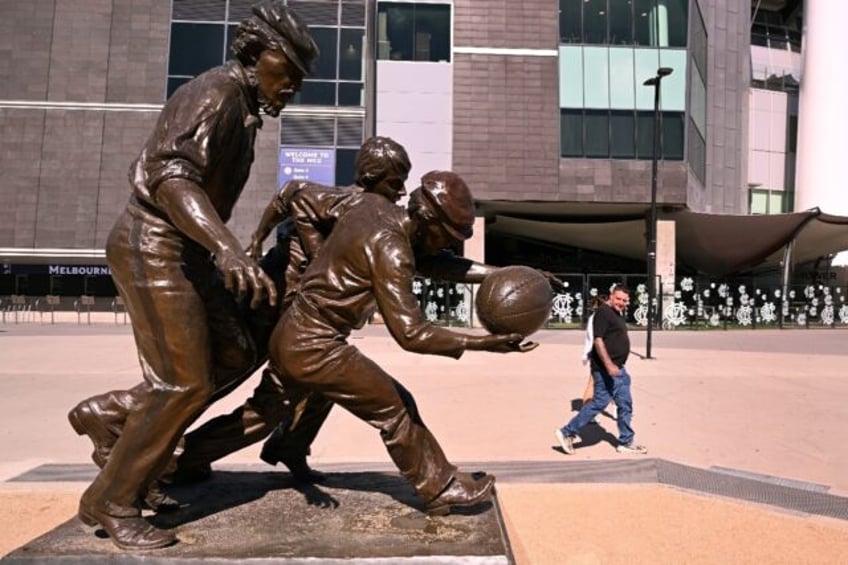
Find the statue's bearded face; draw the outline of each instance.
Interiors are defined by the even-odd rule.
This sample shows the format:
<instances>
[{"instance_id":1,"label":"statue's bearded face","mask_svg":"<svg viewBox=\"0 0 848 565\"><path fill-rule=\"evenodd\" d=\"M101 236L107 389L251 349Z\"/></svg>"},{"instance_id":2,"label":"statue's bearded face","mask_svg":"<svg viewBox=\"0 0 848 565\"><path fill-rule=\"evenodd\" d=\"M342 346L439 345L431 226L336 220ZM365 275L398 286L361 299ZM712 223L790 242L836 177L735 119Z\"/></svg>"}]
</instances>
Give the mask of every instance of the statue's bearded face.
<instances>
[{"instance_id":1,"label":"statue's bearded face","mask_svg":"<svg viewBox=\"0 0 848 565\"><path fill-rule=\"evenodd\" d=\"M256 64L255 75L258 98L261 107L269 116L277 117L292 97L301 89L304 75L296 66L292 64L282 52L274 50L266 50L261 55Z\"/></svg>"}]
</instances>

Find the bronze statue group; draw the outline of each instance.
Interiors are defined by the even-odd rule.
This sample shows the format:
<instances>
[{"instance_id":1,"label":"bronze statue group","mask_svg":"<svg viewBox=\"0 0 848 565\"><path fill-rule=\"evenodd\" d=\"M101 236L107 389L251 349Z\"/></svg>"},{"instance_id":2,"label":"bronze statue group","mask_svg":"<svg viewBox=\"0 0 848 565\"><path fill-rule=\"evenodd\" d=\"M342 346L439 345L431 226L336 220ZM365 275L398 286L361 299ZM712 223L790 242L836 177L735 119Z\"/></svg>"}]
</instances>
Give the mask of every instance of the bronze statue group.
<instances>
[{"instance_id":1,"label":"bronze statue group","mask_svg":"<svg viewBox=\"0 0 848 565\"><path fill-rule=\"evenodd\" d=\"M434 516L482 503L490 497L495 477L484 473L464 473L451 464L420 416L410 391L348 342L347 337L379 310L392 337L407 351L460 358L464 351L527 352L536 346L518 334L478 335L460 333L426 322L411 287L417 273L448 281L479 282L496 268L455 256L449 249L472 235L474 207L470 190L457 174L431 170L408 196L408 207L398 206L411 165L403 146L385 137L368 138L357 155L355 185L342 189L301 181L289 181L269 204L246 250L225 225L251 172L256 131L262 124L261 112L276 117L299 89L319 51L303 22L280 1L264 1L237 27L232 46L236 59L203 73L178 89L168 100L149 139L130 168L131 197L108 237L106 252L115 282L130 315L144 381L130 390L111 391L82 401L68 413L74 430L91 438L99 473L81 497L78 516L84 523L104 529L118 548L129 550L162 548L178 541L173 532L155 527L141 515L144 507L161 513L179 507L162 489L162 483L199 480L210 475L212 461L268 437L260 456L269 463L283 462L297 480L313 482L324 478L306 463L310 447L334 403L377 428L392 460L417 493L425 511ZM212 404L266 365L254 393L233 413L212 419L185 436L185 430ZM275 245L263 255L263 242L277 224L282 224Z\"/></svg>"}]
</instances>

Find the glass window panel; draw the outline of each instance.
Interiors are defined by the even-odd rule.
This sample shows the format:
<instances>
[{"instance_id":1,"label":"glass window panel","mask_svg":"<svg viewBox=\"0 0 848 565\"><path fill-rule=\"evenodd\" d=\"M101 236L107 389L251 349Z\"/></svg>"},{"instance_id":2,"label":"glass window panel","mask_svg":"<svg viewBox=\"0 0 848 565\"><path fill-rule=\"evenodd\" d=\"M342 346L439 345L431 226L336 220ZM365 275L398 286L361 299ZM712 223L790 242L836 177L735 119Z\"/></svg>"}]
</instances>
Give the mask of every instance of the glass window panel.
<instances>
[{"instance_id":1,"label":"glass window panel","mask_svg":"<svg viewBox=\"0 0 848 565\"><path fill-rule=\"evenodd\" d=\"M635 158L635 118L633 110L629 111L610 111L610 128L611 136L610 140L611 152L611 157L616 158Z\"/></svg>"},{"instance_id":2,"label":"glass window panel","mask_svg":"<svg viewBox=\"0 0 848 565\"><path fill-rule=\"evenodd\" d=\"M769 207L768 209L770 214L777 214L785 212L784 205L784 192L772 191L769 194Z\"/></svg>"},{"instance_id":3,"label":"glass window panel","mask_svg":"<svg viewBox=\"0 0 848 565\"><path fill-rule=\"evenodd\" d=\"M706 136L706 88L697 69L693 66L690 71L690 107L689 111L693 122L702 136Z\"/></svg>"},{"instance_id":4,"label":"glass window panel","mask_svg":"<svg viewBox=\"0 0 848 565\"><path fill-rule=\"evenodd\" d=\"M585 108L593 108L608 109L610 104L609 97L609 49L605 47L583 47L584 63L583 74L585 98L584 103Z\"/></svg>"},{"instance_id":5,"label":"glass window panel","mask_svg":"<svg viewBox=\"0 0 848 565\"><path fill-rule=\"evenodd\" d=\"M363 93L363 83L352 83L340 82L338 89L338 106L364 106Z\"/></svg>"},{"instance_id":6,"label":"glass window panel","mask_svg":"<svg viewBox=\"0 0 848 565\"><path fill-rule=\"evenodd\" d=\"M658 50L654 49L637 49L634 51L636 96L636 109L641 110L653 110L654 102L654 90L653 86L644 86L644 81L655 76L659 66L659 57Z\"/></svg>"},{"instance_id":7,"label":"glass window panel","mask_svg":"<svg viewBox=\"0 0 848 565\"><path fill-rule=\"evenodd\" d=\"M355 162L358 149L336 149L336 156L335 184L339 186L345 186L354 184L355 168Z\"/></svg>"},{"instance_id":8,"label":"glass window panel","mask_svg":"<svg viewBox=\"0 0 848 565\"><path fill-rule=\"evenodd\" d=\"M225 32L223 24L177 23L171 24L171 33L168 75L176 75L195 76L211 68L222 64Z\"/></svg>"},{"instance_id":9,"label":"glass window panel","mask_svg":"<svg viewBox=\"0 0 848 565\"><path fill-rule=\"evenodd\" d=\"M705 184L706 172L706 147L704 139L697 131L691 118L688 121L688 161L690 168L701 182Z\"/></svg>"},{"instance_id":10,"label":"glass window panel","mask_svg":"<svg viewBox=\"0 0 848 565\"><path fill-rule=\"evenodd\" d=\"M321 82L308 80L304 82L302 90L292 99L292 105L313 105L336 106L336 101L335 91L337 82Z\"/></svg>"},{"instance_id":11,"label":"glass window panel","mask_svg":"<svg viewBox=\"0 0 848 565\"><path fill-rule=\"evenodd\" d=\"M750 214L768 214L768 192L764 190L760 190L752 189L750 192Z\"/></svg>"},{"instance_id":12,"label":"glass window panel","mask_svg":"<svg viewBox=\"0 0 848 565\"><path fill-rule=\"evenodd\" d=\"M581 9L583 0L560 0L559 27L560 25L560 42L565 43L581 43Z\"/></svg>"},{"instance_id":13,"label":"glass window panel","mask_svg":"<svg viewBox=\"0 0 848 565\"><path fill-rule=\"evenodd\" d=\"M633 42L633 23L632 2L628 1L624 2L620 0L611 0L609 3L609 44L614 45L631 45Z\"/></svg>"},{"instance_id":14,"label":"glass window panel","mask_svg":"<svg viewBox=\"0 0 848 565\"><path fill-rule=\"evenodd\" d=\"M797 138L798 120L798 116L790 114L787 119L787 152L794 153L797 151Z\"/></svg>"},{"instance_id":15,"label":"glass window panel","mask_svg":"<svg viewBox=\"0 0 848 565\"><path fill-rule=\"evenodd\" d=\"M310 33L318 46L320 51L320 55L313 64L312 72L310 74L310 78L319 79L327 79L331 80L336 79L336 69L338 50L338 28L332 28L310 27Z\"/></svg>"},{"instance_id":16,"label":"glass window panel","mask_svg":"<svg viewBox=\"0 0 848 565\"><path fill-rule=\"evenodd\" d=\"M609 157L610 149L609 115L607 111L587 110L585 114L585 153L587 157Z\"/></svg>"},{"instance_id":17,"label":"glass window panel","mask_svg":"<svg viewBox=\"0 0 848 565\"><path fill-rule=\"evenodd\" d=\"M449 62L451 42L450 5L435 5L415 4L414 40L415 48L415 56L414 60L421 61Z\"/></svg>"},{"instance_id":18,"label":"glass window panel","mask_svg":"<svg viewBox=\"0 0 848 565\"><path fill-rule=\"evenodd\" d=\"M561 155L564 157L582 157L584 153L583 150L583 141L582 110L561 110L561 124L560 128L561 148Z\"/></svg>"},{"instance_id":19,"label":"glass window panel","mask_svg":"<svg viewBox=\"0 0 848 565\"><path fill-rule=\"evenodd\" d=\"M610 97L610 107L614 109L631 109L635 108L634 50L629 48L609 48L609 57Z\"/></svg>"},{"instance_id":20,"label":"glass window panel","mask_svg":"<svg viewBox=\"0 0 848 565\"><path fill-rule=\"evenodd\" d=\"M583 42L589 44L607 44L607 27L606 0L584 0L583 7Z\"/></svg>"},{"instance_id":21,"label":"glass window panel","mask_svg":"<svg viewBox=\"0 0 848 565\"><path fill-rule=\"evenodd\" d=\"M239 24L232 24L226 26L226 40L225 47L224 56L226 60L232 60L236 59L235 55L232 52L231 47L235 32Z\"/></svg>"},{"instance_id":22,"label":"glass window panel","mask_svg":"<svg viewBox=\"0 0 848 565\"><path fill-rule=\"evenodd\" d=\"M634 0L634 45L648 46L653 44L651 41L653 35L652 32L653 27L651 19L656 4L656 0Z\"/></svg>"},{"instance_id":23,"label":"glass window panel","mask_svg":"<svg viewBox=\"0 0 848 565\"><path fill-rule=\"evenodd\" d=\"M414 33L414 6L410 4L378 3L378 59L405 60L409 61L414 60L414 45L413 41Z\"/></svg>"},{"instance_id":24,"label":"glass window panel","mask_svg":"<svg viewBox=\"0 0 848 565\"><path fill-rule=\"evenodd\" d=\"M687 43L688 15L688 0L660 0L660 4L666 6L667 30L667 46L678 47L685 47Z\"/></svg>"},{"instance_id":25,"label":"glass window panel","mask_svg":"<svg viewBox=\"0 0 848 565\"><path fill-rule=\"evenodd\" d=\"M691 51L695 62L699 69L702 77L706 80L707 76L707 68L706 64L707 54L707 36L705 26L696 1L693 28L693 38Z\"/></svg>"},{"instance_id":26,"label":"glass window panel","mask_svg":"<svg viewBox=\"0 0 848 565\"><path fill-rule=\"evenodd\" d=\"M636 111L636 148L637 158L642 159L652 159L653 143L653 131L654 117L652 111Z\"/></svg>"},{"instance_id":27,"label":"glass window panel","mask_svg":"<svg viewBox=\"0 0 848 565\"><path fill-rule=\"evenodd\" d=\"M560 86L559 99L561 108L583 108L583 48L578 46L560 46L559 51L559 76Z\"/></svg>"},{"instance_id":28,"label":"glass window panel","mask_svg":"<svg viewBox=\"0 0 848 565\"><path fill-rule=\"evenodd\" d=\"M363 79L362 73L363 65L362 50L363 44L364 30L360 29L342 29L340 39L339 78L343 80L354 80L359 81Z\"/></svg>"},{"instance_id":29,"label":"glass window panel","mask_svg":"<svg viewBox=\"0 0 848 565\"><path fill-rule=\"evenodd\" d=\"M687 52L684 50L661 49L659 53L660 57L660 66L673 69L672 74L663 78L661 82L661 108L665 111L685 111L686 89L686 68Z\"/></svg>"},{"instance_id":30,"label":"glass window panel","mask_svg":"<svg viewBox=\"0 0 848 565\"><path fill-rule=\"evenodd\" d=\"M684 156L684 116L683 112L662 112L662 122L661 153L663 158L667 160L682 160Z\"/></svg>"}]
</instances>

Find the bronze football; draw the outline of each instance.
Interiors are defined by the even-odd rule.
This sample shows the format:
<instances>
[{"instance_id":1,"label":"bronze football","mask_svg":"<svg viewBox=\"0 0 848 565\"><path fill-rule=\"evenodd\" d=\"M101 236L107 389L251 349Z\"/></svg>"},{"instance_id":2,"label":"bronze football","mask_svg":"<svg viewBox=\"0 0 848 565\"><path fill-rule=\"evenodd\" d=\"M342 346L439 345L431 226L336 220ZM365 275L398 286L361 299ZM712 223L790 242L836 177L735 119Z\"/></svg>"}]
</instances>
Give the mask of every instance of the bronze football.
<instances>
[{"instance_id":1,"label":"bronze football","mask_svg":"<svg viewBox=\"0 0 848 565\"><path fill-rule=\"evenodd\" d=\"M481 323L490 333L497 334L518 333L525 337L530 335L540 329L551 316L553 293L547 278L537 270L526 266L511 266L501 268L485 277L478 290L475 302L477 315Z\"/></svg>"}]
</instances>

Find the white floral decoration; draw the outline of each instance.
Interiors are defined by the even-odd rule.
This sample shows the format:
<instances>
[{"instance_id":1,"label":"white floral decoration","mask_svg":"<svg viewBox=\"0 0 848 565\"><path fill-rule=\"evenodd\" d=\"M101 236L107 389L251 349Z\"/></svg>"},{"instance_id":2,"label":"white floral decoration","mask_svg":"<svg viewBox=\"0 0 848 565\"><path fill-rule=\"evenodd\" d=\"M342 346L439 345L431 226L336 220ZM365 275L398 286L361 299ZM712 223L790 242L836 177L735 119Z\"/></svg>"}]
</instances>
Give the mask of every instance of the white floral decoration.
<instances>
[{"instance_id":1,"label":"white floral decoration","mask_svg":"<svg viewBox=\"0 0 848 565\"><path fill-rule=\"evenodd\" d=\"M694 280L690 277L685 277L681 280L680 287L681 289L688 292L694 290Z\"/></svg>"},{"instance_id":2,"label":"white floral decoration","mask_svg":"<svg viewBox=\"0 0 848 565\"><path fill-rule=\"evenodd\" d=\"M728 285L723 283L718 288L718 292L719 296L723 298L727 296L728 294Z\"/></svg>"},{"instance_id":3,"label":"white floral decoration","mask_svg":"<svg viewBox=\"0 0 848 565\"><path fill-rule=\"evenodd\" d=\"M470 314L469 309L465 301L463 300L456 306L455 311L455 315L456 319L464 323L468 323L470 320Z\"/></svg>"},{"instance_id":4,"label":"white floral decoration","mask_svg":"<svg viewBox=\"0 0 848 565\"><path fill-rule=\"evenodd\" d=\"M640 304L638 308L634 312L634 320L636 321L637 325L645 327L647 326L647 312L648 308L646 304Z\"/></svg>"},{"instance_id":5,"label":"white floral decoration","mask_svg":"<svg viewBox=\"0 0 848 565\"><path fill-rule=\"evenodd\" d=\"M720 325L720 317L718 313L715 312L709 316L709 324L714 327L716 327Z\"/></svg>"},{"instance_id":6,"label":"white floral decoration","mask_svg":"<svg viewBox=\"0 0 848 565\"><path fill-rule=\"evenodd\" d=\"M679 302L674 302L666 311L664 317L671 324L676 327L686 322L686 309L685 305Z\"/></svg>"},{"instance_id":7,"label":"white floral decoration","mask_svg":"<svg viewBox=\"0 0 848 565\"><path fill-rule=\"evenodd\" d=\"M433 322L437 320L438 316L438 306L434 301L429 301L426 305L424 310L425 314L425 317L428 321Z\"/></svg>"},{"instance_id":8,"label":"white floral decoration","mask_svg":"<svg viewBox=\"0 0 848 565\"><path fill-rule=\"evenodd\" d=\"M840 308L838 313L840 321L843 324L848 324L848 305L843 304Z\"/></svg>"},{"instance_id":9,"label":"white floral decoration","mask_svg":"<svg viewBox=\"0 0 848 565\"><path fill-rule=\"evenodd\" d=\"M759 310L761 320L767 323L774 323L777 319L776 308L775 304L771 302L766 302Z\"/></svg>"},{"instance_id":10,"label":"white floral decoration","mask_svg":"<svg viewBox=\"0 0 848 565\"><path fill-rule=\"evenodd\" d=\"M752 309L749 305L744 305L739 308L736 313L736 318L739 323L743 326L747 326L751 325L752 321Z\"/></svg>"},{"instance_id":11,"label":"white floral decoration","mask_svg":"<svg viewBox=\"0 0 848 565\"><path fill-rule=\"evenodd\" d=\"M553 298L552 311L553 315L557 317L561 323L571 323L573 312L571 305L574 299L570 293L566 293L564 294L558 294Z\"/></svg>"},{"instance_id":12,"label":"white floral decoration","mask_svg":"<svg viewBox=\"0 0 848 565\"><path fill-rule=\"evenodd\" d=\"M834 310L832 306L825 306L821 312L820 318L822 323L829 326L833 325L835 316L834 315Z\"/></svg>"}]
</instances>

